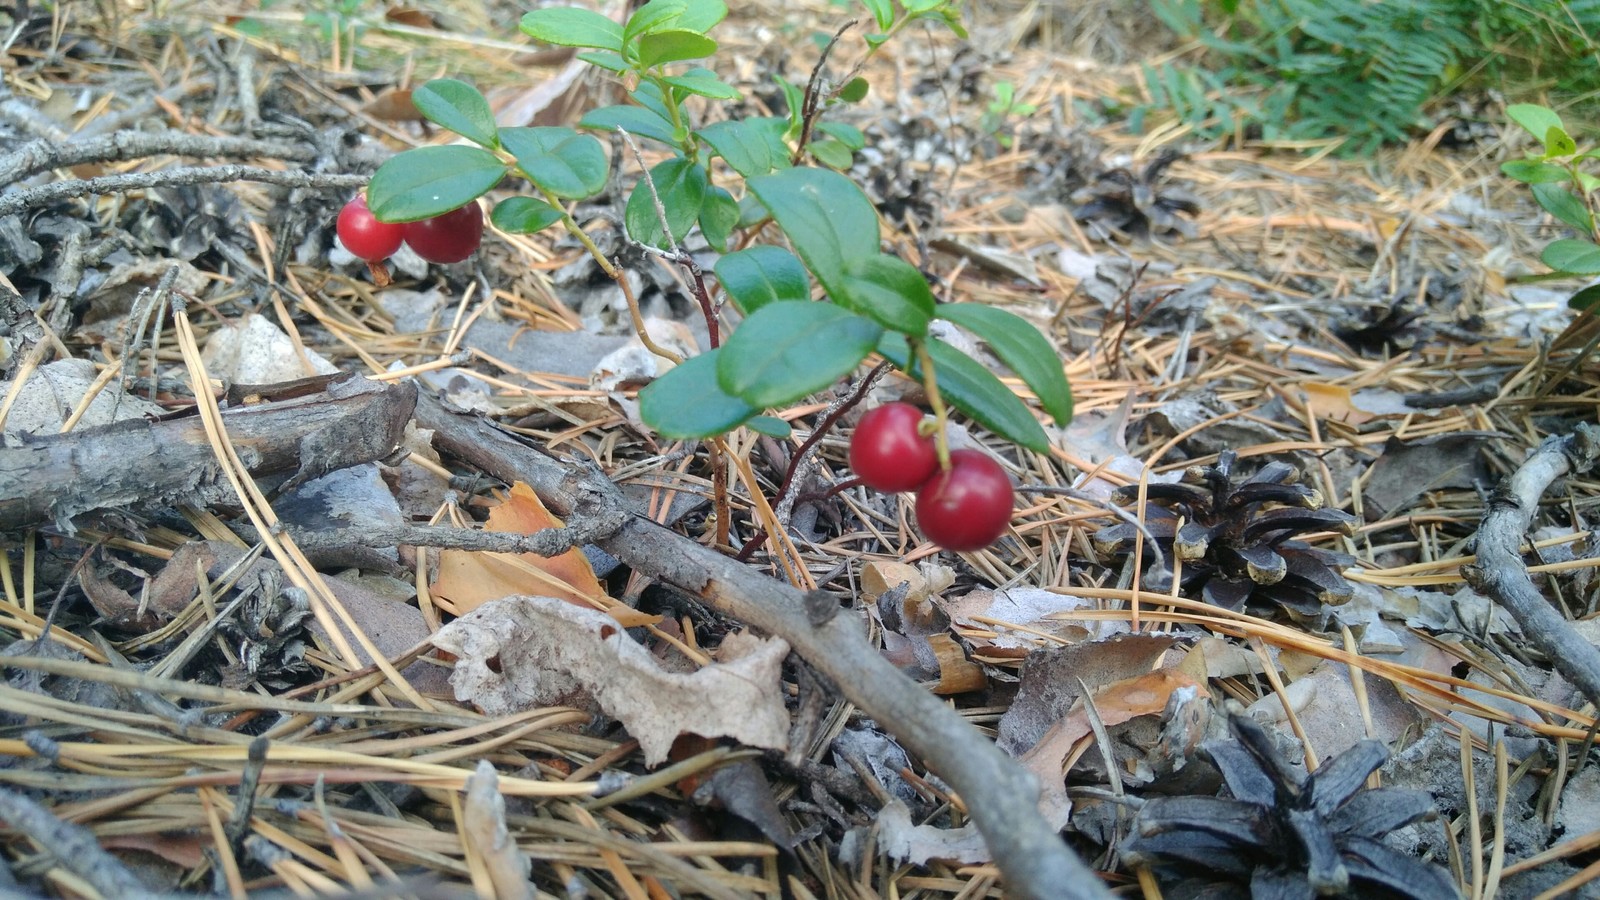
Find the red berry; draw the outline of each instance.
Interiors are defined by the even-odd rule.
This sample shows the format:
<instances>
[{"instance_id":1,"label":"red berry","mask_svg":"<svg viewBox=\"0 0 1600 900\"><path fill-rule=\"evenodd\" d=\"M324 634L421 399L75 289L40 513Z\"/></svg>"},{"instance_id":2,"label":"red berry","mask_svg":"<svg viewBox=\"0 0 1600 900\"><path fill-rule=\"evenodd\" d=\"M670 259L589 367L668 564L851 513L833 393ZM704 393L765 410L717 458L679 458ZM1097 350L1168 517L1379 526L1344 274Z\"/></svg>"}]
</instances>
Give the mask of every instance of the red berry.
<instances>
[{"instance_id":1,"label":"red berry","mask_svg":"<svg viewBox=\"0 0 1600 900\"><path fill-rule=\"evenodd\" d=\"M909 403L893 402L875 408L863 415L850 440L849 459L851 467L864 484L882 492L897 492L915 489L931 478L939 466L933 438L918 432L923 413Z\"/></svg>"},{"instance_id":2,"label":"red berry","mask_svg":"<svg viewBox=\"0 0 1600 900\"><path fill-rule=\"evenodd\" d=\"M403 226L405 242L420 256L427 261L440 264L460 262L470 256L480 245L484 227L482 211L477 202L470 202L463 207L431 218L407 223Z\"/></svg>"},{"instance_id":3,"label":"red berry","mask_svg":"<svg viewBox=\"0 0 1600 900\"><path fill-rule=\"evenodd\" d=\"M341 209L337 219L337 233L340 241L352 255L369 262L377 262L387 258L399 249L404 235L402 225L381 222L374 217L363 196L356 196Z\"/></svg>"},{"instance_id":4,"label":"red berry","mask_svg":"<svg viewBox=\"0 0 1600 900\"><path fill-rule=\"evenodd\" d=\"M1013 490L1010 481L1000 466L988 456L978 450L964 449L950 453L951 468L935 474L918 492L916 503L916 518L924 534L938 544L952 551L980 550L998 538L1011 520L1013 511Z\"/></svg>"}]
</instances>

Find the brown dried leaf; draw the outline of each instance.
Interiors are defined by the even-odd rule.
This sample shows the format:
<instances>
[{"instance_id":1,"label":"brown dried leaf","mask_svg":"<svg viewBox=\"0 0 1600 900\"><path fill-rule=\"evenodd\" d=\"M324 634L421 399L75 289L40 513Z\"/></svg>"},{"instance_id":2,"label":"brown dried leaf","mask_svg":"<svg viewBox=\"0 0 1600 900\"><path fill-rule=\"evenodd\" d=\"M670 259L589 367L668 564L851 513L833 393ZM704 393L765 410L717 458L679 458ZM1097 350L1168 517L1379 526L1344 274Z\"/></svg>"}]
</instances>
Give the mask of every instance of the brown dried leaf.
<instances>
[{"instance_id":1,"label":"brown dried leaf","mask_svg":"<svg viewBox=\"0 0 1600 900\"><path fill-rule=\"evenodd\" d=\"M461 613L469 612L488 601L510 596L530 594L555 597L590 608L608 599L583 552L575 548L550 559L530 553L514 555L448 550L440 553L437 577L430 591L451 601ZM563 521L551 514L528 485L518 482L507 495L499 495L500 503L490 511L485 531L529 534L543 529L563 527Z\"/></svg>"},{"instance_id":2,"label":"brown dried leaf","mask_svg":"<svg viewBox=\"0 0 1600 900\"><path fill-rule=\"evenodd\" d=\"M459 658L450 680L457 700L473 703L490 716L501 716L543 706L570 705L599 710L621 722L638 741L648 765L665 761L677 735L687 732L707 737L729 737L756 748L786 749L789 723L781 685L781 666L790 648L784 641L737 634L725 638L719 651L720 661L689 674L665 671L648 649L630 639L612 616L548 597L518 596L492 601L444 627L434 638L435 645Z\"/></svg>"}]
</instances>

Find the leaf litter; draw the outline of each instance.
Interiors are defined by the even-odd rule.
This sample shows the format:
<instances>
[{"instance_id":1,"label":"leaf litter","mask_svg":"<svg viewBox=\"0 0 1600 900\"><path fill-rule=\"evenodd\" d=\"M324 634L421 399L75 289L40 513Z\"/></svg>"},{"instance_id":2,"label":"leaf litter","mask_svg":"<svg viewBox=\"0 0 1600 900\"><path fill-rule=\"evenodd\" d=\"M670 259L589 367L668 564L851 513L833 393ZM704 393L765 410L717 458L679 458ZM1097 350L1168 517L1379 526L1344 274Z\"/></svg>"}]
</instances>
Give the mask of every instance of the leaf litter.
<instances>
[{"instance_id":1,"label":"leaf litter","mask_svg":"<svg viewBox=\"0 0 1600 900\"><path fill-rule=\"evenodd\" d=\"M193 385L270 384L337 370L472 374L472 401L540 450L597 466L690 540L773 534L749 563L804 590L828 589L834 614L857 616L896 662L1034 768L1073 848L1127 885L1141 832L1185 833L1158 795L1256 804L1291 829L1349 843L1349 821L1326 822L1376 781L1426 793L1444 825L1399 827L1387 851L1362 843L1363 866L1396 852L1427 861L1465 895L1548 896L1594 888L1592 710L1501 612L1461 582L1487 491L1539 441L1581 422L1594 373L1543 357L1539 340L1565 326L1548 297L1508 283L1537 256L1524 204L1484 158L1415 144L1365 168L1327 157L1187 147L1178 132L1136 137L1085 112L1139 80L1136 68L1071 59L1019 18L975 28L972 48L906 44L895 64L924 72L895 116L864 108L868 147L854 167L893 229L890 243L938 277L937 292L1029 316L1060 348L1079 414L1045 457L1022 454L970 430L1029 489L1002 545L956 558L920 540L905 500L845 487L843 434L825 437L781 511L765 504L830 397L785 411L796 435L731 439L733 520L716 521L704 451L639 430L632 395L651 372L626 356L627 316L573 247L541 237L499 236L475 264L436 272L401 259L402 284L379 291L333 249L327 227L348 190L229 185L65 202L0 222L8 375L6 447L31 447L21 432L85 431L102 420L203 410ZM137 489L9 533L0 621L6 637L3 872L35 891L114 894L130 870L156 891L470 886L487 895L1004 895L960 795L892 739L901 723L868 719L784 649L624 566L595 575L595 547L578 547L554 575L545 557L392 543L384 562L359 545L251 548L277 530L263 503L303 530L278 493L292 473L254 474L246 447L227 468L251 496L142 503ZM368 102L404 84L400 54L450 61L522 122L585 106L614 89L563 58L544 91L526 89L533 51L507 55L484 7L413 32L378 29L331 48L285 17L260 16L280 44L202 10L179 9L167 44L67 15L60 30L23 27L8 51L0 142L85 140L130 129L256 134L294 152L251 157L359 176L391 149L433 138ZM1215 607L1150 582L1146 556L1101 561L1090 537L1133 516L1132 542L1157 527L1143 496L1226 452L1250 475L1286 465L1330 507L1360 517L1351 535L1312 535L1315 548L1351 557L1352 600L1336 609L1304 604L1294 619ZM486 505L488 533L563 526L527 484L500 484L430 447L404 461L371 458L362 485L315 496L324 515L388 485L410 521L441 520L475 532ZM1541 587L1579 626L1593 626L1592 480L1572 476L1544 509L1525 561ZM957 85L1009 78L1042 113L1016 124L1010 149L953 130L941 77ZM771 16L831 29L807 10L738 14L728 47L751 81L811 64L761 49ZM691 349L697 322L668 268L631 259L645 303ZM1285 800L1354 752L1363 762L1311 825ZM115 44L162 74L137 92L105 62ZM103 160L65 173L31 172L5 190L102 173ZM1312 887L1337 885L1329 856L1311 857ZM174 291L188 303L181 323L152 314ZM74 858L81 825L111 856ZM1387 810L1394 823L1422 812L1420 797ZM207 340L206 358L185 354L185 330ZM1282 891L1298 876L1274 869L1258 877ZM1261 843L1228 849L1243 868Z\"/></svg>"}]
</instances>

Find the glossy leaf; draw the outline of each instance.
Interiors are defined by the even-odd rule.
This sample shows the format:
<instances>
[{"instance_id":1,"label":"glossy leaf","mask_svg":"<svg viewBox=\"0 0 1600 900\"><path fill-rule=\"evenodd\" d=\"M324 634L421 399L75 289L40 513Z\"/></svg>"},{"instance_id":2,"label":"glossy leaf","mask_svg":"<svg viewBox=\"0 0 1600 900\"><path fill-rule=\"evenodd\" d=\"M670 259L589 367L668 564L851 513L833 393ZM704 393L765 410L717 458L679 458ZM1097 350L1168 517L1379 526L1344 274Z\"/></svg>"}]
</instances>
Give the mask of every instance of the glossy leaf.
<instances>
[{"instance_id":1,"label":"glossy leaf","mask_svg":"<svg viewBox=\"0 0 1600 900\"><path fill-rule=\"evenodd\" d=\"M1600 304L1600 285L1591 285L1572 295L1567 302L1569 308L1580 311L1587 311L1592 314Z\"/></svg>"},{"instance_id":2,"label":"glossy leaf","mask_svg":"<svg viewBox=\"0 0 1600 900\"><path fill-rule=\"evenodd\" d=\"M538 232L562 219L562 211L541 200L532 197L514 196L501 201L495 206L491 214L491 221L496 228L509 233L528 234Z\"/></svg>"},{"instance_id":3,"label":"glossy leaf","mask_svg":"<svg viewBox=\"0 0 1600 900\"><path fill-rule=\"evenodd\" d=\"M1565 167L1537 160L1521 159L1503 162L1500 167L1502 173L1518 181L1531 184L1550 183L1569 181L1572 176Z\"/></svg>"},{"instance_id":4,"label":"glossy leaf","mask_svg":"<svg viewBox=\"0 0 1600 900\"><path fill-rule=\"evenodd\" d=\"M687 9L687 0L649 0L630 15L623 29L623 40L625 44L645 35L671 28Z\"/></svg>"},{"instance_id":5,"label":"glossy leaf","mask_svg":"<svg viewBox=\"0 0 1600 900\"><path fill-rule=\"evenodd\" d=\"M461 207L493 188L506 174L506 165L491 152L475 146L449 145L415 148L401 153L386 161L373 176L368 188L367 203L374 215L383 222L408 222L433 217Z\"/></svg>"},{"instance_id":6,"label":"glossy leaf","mask_svg":"<svg viewBox=\"0 0 1600 900\"><path fill-rule=\"evenodd\" d=\"M871 318L888 328L918 337L926 334L929 323L934 314L935 302L926 279L914 266L894 256L878 254L856 260L848 265L837 291L830 295L835 302Z\"/></svg>"},{"instance_id":7,"label":"glossy leaf","mask_svg":"<svg viewBox=\"0 0 1600 900\"><path fill-rule=\"evenodd\" d=\"M723 82L713 75L686 74L666 77L662 80L686 93L719 100L738 100L742 96L738 90Z\"/></svg>"},{"instance_id":8,"label":"glossy leaf","mask_svg":"<svg viewBox=\"0 0 1600 900\"><path fill-rule=\"evenodd\" d=\"M672 145L678 144L673 132L672 123L651 110L640 106L614 105L594 109L583 116L578 127L611 133L619 126L635 137L647 138Z\"/></svg>"},{"instance_id":9,"label":"glossy leaf","mask_svg":"<svg viewBox=\"0 0 1600 900\"><path fill-rule=\"evenodd\" d=\"M792 253L780 247L769 245L760 245L722 256L714 265L714 273L728 296L741 311L747 315L771 303L791 301L806 301L810 299L810 280L803 265Z\"/></svg>"},{"instance_id":10,"label":"glossy leaf","mask_svg":"<svg viewBox=\"0 0 1600 900\"><path fill-rule=\"evenodd\" d=\"M671 237L663 233L661 220L648 184L642 178L636 185L626 204L625 218L628 234L635 240L653 247L666 248L685 237L700 215L708 184L704 167L675 156L656 165L649 173L665 214Z\"/></svg>"},{"instance_id":11,"label":"glossy leaf","mask_svg":"<svg viewBox=\"0 0 1600 900\"><path fill-rule=\"evenodd\" d=\"M669 63L712 56L718 48L717 41L693 31L673 29L651 34L641 38L639 45L639 64L646 68Z\"/></svg>"},{"instance_id":12,"label":"glossy leaf","mask_svg":"<svg viewBox=\"0 0 1600 900\"><path fill-rule=\"evenodd\" d=\"M739 425L758 411L743 400L729 394L720 387L717 375L720 348L687 359L638 392L639 409L642 420L665 437L683 439L708 437L721 434Z\"/></svg>"},{"instance_id":13,"label":"glossy leaf","mask_svg":"<svg viewBox=\"0 0 1600 900\"><path fill-rule=\"evenodd\" d=\"M790 168L747 180L748 187L770 211L803 261L831 296L838 292L837 288L851 262L879 255L879 225L876 211L864 193L848 178L831 170L816 168Z\"/></svg>"},{"instance_id":14,"label":"glossy leaf","mask_svg":"<svg viewBox=\"0 0 1600 900\"><path fill-rule=\"evenodd\" d=\"M647 80L640 83L638 88L629 94L639 105L655 113L665 121L671 122L673 118L671 109L661 87L652 81Z\"/></svg>"},{"instance_id":15,"label":"glossy leaf","mask_svg":"<svg viewBox=\"0 0 1600 900\"><path fill-rule=\"evenodd\" d=\"M772 416L760 415L751 418L743 424L752 430L781 440L790 437L792 433L792 427L786 420Z\"/></svg>"},{"instance_id":16,"label":"glossy leaf","mask_svg":"<svg viewBox=\"0 0 1600 900\"><path fill-rule=\"evenodd\" d=\"M934 362L936 378L943 398L992 432L1036 452L1048 452L1048 440L1041 426L1023 402L984 366L942 341L930 338L927 342L928 351ZM879 341L878 352L902 370L920 380L920 366L913 364L905 335L889 332Z\"/></svg>"},{"instance_id":17,"label":"glossy leaf","mask_svg":"<svg viewBox=\"0 0 1600 900\"><path fill-rule=\"evenodd\" d=\"M1073 400L1061 361L1051 344L1031 323L1009 312L979 303L939 305L935 315L975 334L1035 393L1044 408L1061 427L1067 425L1073 414Z\"/></svg>"},{"instance_id":18,"label":"glossy leaf","mask_svg":"<svg viewBox=\"0 0 1600 900\"><path fill-rule=\"evenodd\" d=\"M675 24L678 28L695 31L704 34L724 19L728 13L728 8L724 0L688 0L686 9Z\"/></svg>"},{"instance_id":19,"label":"glossy leaf","mask_svg":"<svg viewBox=\"0 0 1600 900\"><path fill-rule=\"evenodd\" d=\"M848 168L852 161L852 151L840 141L829 139L818 141L813 141L807 144L807 150L817 161L833 169L840 170Z\"/></svg>"},{"instance_id":20,"label":"glossy leaf","mask_svg":"<svg viewBox=\"0 0 1600 900\"><path fill-rule=\"evenodd\" d=\"M788 127L786 131L786 137L795 138L798 134L800 128L804 97L801 88L780 76L773 76L784 94L787 108Z\"/></svg>"},{"instance_id":21,"label":"glossy leaf","mask_svg":"<svg viewBox=\"0 0 1600 900\"><path fill-rule=\"evenodd\" d=\"M726 189L713 185L707 189L700 211L699 220L702 233L713 249L720 253L725 252L730 235L737 225L739 217L739 203Z\"/></svg>"},{"instance_id":22,"label":"glossy leaf","mask_svg":"<svg viewBox=\"0 0 1600 900\"><path fill-rule=\"evenodd\" d=\"M876 324L835 305L826 303L773 303L753 312L722 346L718 367L718 380L724 390L759 408L782 406L822 389L854 369L873 349L883 330Z\"/></svg>"},{"instance_id":23,"label":"glossy leaf","mask_svg":"<svg viewBox=\"0 0 1600 900\"><path fill-rule=\"evenodd\" d=\"M847 82L839 92L839 98L845 102L852 103L857 103L865 99L870 90L870 83L864 78L858 76Z\"/></svg>"},{"instance_id":24,"label":"glossy leaf","mask_svg":"<svg viewBox=\"0 0 1600 900\"><path fill-rule=\"evenodd\" d=\"M699 130L697 135L743 177L750 178L770 173L776 169L790 166L789 149L783 138L787 125L786 119L774 117L759 117L718 122Z\"/></svg>"},{"instance_id":25,"label":"glossy leaf","mask_svg":"<svg viewBox=\"0 0 1600 900\"><path fill-rule=\"evenodd\" d=\"M1586 204L1564 184L1545 183L1532 185L1531 189L1536 201L1543 208L1559 220L1585 234L1591 233L1592 229L1589 212Z\"/></svg>"},{"instance_id":26,"label":"glossy leaf","mask_svg":"<svg viewBox=\"0 0 1600 900\"><path fill-rule=\"evenodd\" d=\"M584 199L597 193L605 187L608 171L608 166L603 147L593 136L579 134L571 129L562 127L518 127L500 129L502 146L516 158L520 169L533 182L556 196L568 199Z\"/></svg>"},{"instance_id":27,"label":"glossy leaf","mask_svg":"<svg viewBox=\"0 0 1600 900\"><path fill-rule=\"evenodd\" d=\"M892 24L894 18L891 0L863 0L863 4L873 16L879 31L887 31Z\"/></svg>"},{"instance_id":28,"label":"glossy leaf","mask_svg":"<svg viewBox=\"0 0 1600 900\"><path fill-rule=\"evenodd\" d=\"M436 124L480 145L493 149L498 146L497 128L493 113L483 95L470 85L456 79L433 79L411 93L412 102L425 117Z\"/></svg>"},{"instance_id":29,"label":"glossy leaf","mask_svg":"<svg viewBox=\"0 0 1600 900\"><path fill-rule=\"evenodd\" d=\"M1541 260L1548 266L1556 271L1582 275L1600 275L1600 247L1590 240L1572 239L1554 241L1541 253Z\"/></svg>"},{"instance_id":30,"label":"glossy leaf","mask_svg":"<svg viewBox=\"0 0 1600 900\"><path fill-rule=\"evenodd\" d=\"M632 66L618 53L607 50L592 50L578 54L579 59L612 72L620 74L628 72Z\"/></svg>"},{"instance_id":31,"label":"glossy leaf","mask_svg":"<svg viewBox=\"0 0 1600 900\"><path fill-rule=\"evenodd\" d=\"M1577 148L1574 139L1562 128L1558 126L1552 126L1544 137L1545 153L1547 157L1562 157L1576 154Z\"/></svg>"},{"instance_id":32,"label":"glossy leaf","mask_svg":"<svg viewBox=\"0 0 1600 900\"><path fill-rule=\"evenodd\" d=\"M618 52L622 51L622 26L601 14L582 8L566 6L556 6L525 13L520 22L521 30L534 39L556 45L589 48Z\"/></svg>"},{"instance_id":33,"label":"glossy leaf","mask_svg":"<svg viewBox=\"0 0 1600 900\"><path fill-rule=\"evenodd\" d=\"M825 121L818 124L815 128L821 133L827 135L839 141L852 151L858 151L866 147L866 139L864 133L854 126L840 122Z\"/></svg>"},{"instance_id":34,"label":"glossy leaf","mask_svg":"<svg viewBox=\"0 0 1600 900\"><path fill-rule=\"evenodd\" d=\"M1514 104L1507 107L1507 116L1537 139L1543 142L1552 127L1565 129L1558 114L1548 108L1535 104Z\"/></svg>"}]
</instances>

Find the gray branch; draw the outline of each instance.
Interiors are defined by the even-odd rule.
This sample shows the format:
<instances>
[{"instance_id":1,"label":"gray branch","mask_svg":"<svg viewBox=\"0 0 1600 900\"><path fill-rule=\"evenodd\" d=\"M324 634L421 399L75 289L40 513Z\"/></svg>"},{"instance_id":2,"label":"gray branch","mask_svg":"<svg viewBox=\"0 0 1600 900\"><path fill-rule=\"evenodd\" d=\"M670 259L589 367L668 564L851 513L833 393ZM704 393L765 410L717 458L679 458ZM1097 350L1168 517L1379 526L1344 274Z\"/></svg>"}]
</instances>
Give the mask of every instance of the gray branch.
<instances>
[{"instance_id":1,"label":"gray branch","mask_svg":"<svg viewBox=\"0 0 1600 900\"><path fill-rule=\"evenodd\" d=\"M308 162L316 157L316 149L310 146L238 137L222 137L169 132L122 131L99 138L61 142L46 139L36 140L0 157L0 188L45 170L101 162L119 162L162 155L248 159L257 158Z\"/></svg>"},{"instance_id":2,"label":"gray branch","mask_svg":"<svg viewBox=\"0 0 1600 900\"><path fill-rule=\"evenodd\" d=\"M1592 468L1600 454L1600 428L1584 423L1572 435L1547 438L1524 464L1493 491L1476 538L1476 563L1462 567L1462 573L1470 587L1500 603L1517 620L1526 636L1549 658L1556 669L1583 693L1589 702L1600 706L1600 648L1584 639L1539 591L1526 571L1520 549L1544 491L1557 479L1569 473L1582 473Z\"/></svg>"},{"instance_id":3,"label":"gray branch","mask_svg":"<svg viewBox=\"0 0 1600 900\"><path fill-rule=\"evenodd\" d=\"M114 193L168 186L248 181L300 188L347 189L364 187L370 179L367 175L320 174L237 165L223 165L211 167L181 167L152 172L105 176L83 180L62 181L24 190L13 190L0 195L0 217L17 213L23 210L81 196Z\"/></svg>"}]
</instances>

